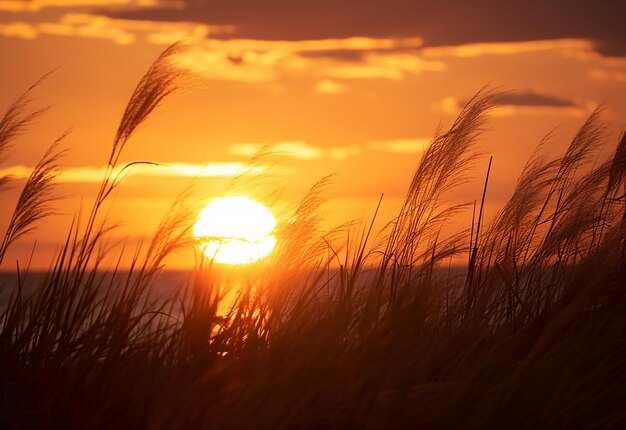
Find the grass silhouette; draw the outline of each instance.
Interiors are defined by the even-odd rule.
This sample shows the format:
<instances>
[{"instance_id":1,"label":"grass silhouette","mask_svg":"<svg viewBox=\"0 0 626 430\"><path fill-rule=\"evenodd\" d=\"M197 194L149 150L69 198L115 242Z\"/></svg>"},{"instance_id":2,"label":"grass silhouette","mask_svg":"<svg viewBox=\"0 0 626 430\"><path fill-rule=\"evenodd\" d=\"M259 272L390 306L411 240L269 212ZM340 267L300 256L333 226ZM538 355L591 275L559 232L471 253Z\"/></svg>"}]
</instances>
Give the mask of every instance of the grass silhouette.
<instances>
[{"instance_id":1,"label":"grass silhouette","mask_svg":"<svg viewBox=\"0 0 626 430\"><path fill-rule=\"evenodd\" d=\"M144 252L136 251L129 270L121 269L122 254L112 268L104 265L107 234L113 227L100 212L132 163L114 176L121 154L136 129L165 98L179 89L184 77L169 61L181 46L172 45L154 62L135 90L121 120L101 187L83 225L79 213L48 273L33 292L26 289L22 272L7 290L0 315L0 423L3 428L304 428L478 428L623 428L626 424L626 371L626 207L626 133L611 156L598 166L590 164L605 139L600 109L589 116L561 158L548 159L541 143L526 165L511 199L489 223L483 221L481 204L469 229L456 235L443 235L449 220L468 205L446 205L444 195L467 178L467 170L478 157L477 141L499 93L484 88L469 102L449 130L438 132L417 167L399 214L374 241L371 225L341 245L345 228L323 234L319 227L319 211L328 177L313 186L278 234L280 239L271 261L234 292L218 280L211 262L201 259L184 284L157 295L152 289L168 255L178 247L193 245L190 233L196 211L188 189L173 204ZM0 248L0 261L13 242L31 230L39 220L51 213L60 151L56 141L27 180ZM31 89L11 106L0 124L0 157L20 133L46 110L31 108ZM446 273L444 264L453 257L468 262L462 272Z\"/></svg>"}]
</instances>

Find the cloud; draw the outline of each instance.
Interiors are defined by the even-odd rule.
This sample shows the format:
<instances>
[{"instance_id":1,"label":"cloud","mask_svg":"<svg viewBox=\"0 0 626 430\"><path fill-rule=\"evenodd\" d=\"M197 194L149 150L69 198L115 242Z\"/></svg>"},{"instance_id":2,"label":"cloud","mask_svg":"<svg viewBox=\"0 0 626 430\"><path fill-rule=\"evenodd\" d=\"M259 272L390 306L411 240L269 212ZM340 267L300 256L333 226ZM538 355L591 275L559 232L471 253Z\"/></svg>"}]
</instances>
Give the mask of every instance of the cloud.
<instances>
[{"instance_id":1,"label":"cloud","mask_svg":"<svg viewBox=\"0 0 626 430\"><path fill-rule=\"evenodd\" d=\"M292 62L281 52L246 51L215 49L210 47L194 45L190 47L177 57L177 65L203 75L209 79L235 81L251 83L268 82L278 80L281 74L298 66Z\"/></svg>"},{"instance_id":2,"label":"cloud","mask_svg":"<svg viewBox=\"0 0 626 430\"><path fill-rule=\"evenodd\" d=\"M431 141L429 138L419 138L417 139L407 139L385 140L368 142L366 146L369 150L387 152L399 154L404 154L421 153L427 148Z\"/></svg>"},{"instance_id":3,"label":"cloud","mask_svg":"<svg viewBox=\"0 0 626 430\"><path fill-rule=\"evenodd\" d=\"M477 43L464 44L455 46L428 47L420 50L420 54L425 58L454 57L466 58L477 57L488 55L512 55L554 50L562 51L591 51L594 47L593 43L587 40L581 39L554 39L552 40L541 40L525 41L503 42Z\"/></svg>"},{"instance_id":4,"label":"cloud","mask_svg":"<svg viewBox=\"0 0 626 430\"><path fill-rule=\"evenodd\" d=\"M70 8L93 7L97 6L101 7L122 6L149 7L153 7L184 8L185 4L183 1L137 0L0 0L0 11L4 12L25 13L32 13L37 12L47 8Z\"/></svg>"},{"instance_id":5,"label":"cloud","mask_svg":"<svg viewBox=\"0 0 626 430\"><path fill-rule=\"evenodd\" d=\"M438 61L422 59L414 55L399 52L395 50L419 44L418 40L409 39L403 40L360 38L332 39L297 41L260 41L244 39L235 39L221 40L216 37L196 42L179 56L178 62L181 66L205 75L208 79L230 80L255 83L275 81L285 77L303 78L319 81L341 79L388 79L399 80L409 75L427 72L445 70L445 64ZM308 53L323 53L338 50L360 52L360 62L348 62L322 56L309 56Z\"/></svg>"},{"instance_id":6,"label":"cloud","mask_svg":"<svg viewBox=\"0 0 626 430\"><path fill-rule=\"evenodd\" d=\"M365 151L378 152L386 152L396 154L410 154L421 153L429 145L431 140L427 138L407 138L401 139L371 141L362 146L358 145L352 145L329 147L321 147L308 144L302 141L284 141L271 144L249 143L238 143L230 145L229 150L231 154L249 158L255 156L260 151L272 153L281 156L302 160L321 160L325 159L336 160L342 160L360 155Z\"/></svg>"},{"instance_id":7,"label":"cloud","mask_svg":"<svg viewBox=\"0 0 626 430\"><path fill-rule=\"evenodd\" d=\"M229 151L231 154L246 157L254 157L264 146L263 144L255 143L237 143L229 145Z\"/></svg>"},{"instance_id":8,"label":"cloud","mask_svg":"<svg viewBox=\"0 0 626 430\"><path fill-rule=\"evenodd\" d=\"M19 22L13 22L5 24L0 24L0 35L26 39L34 39L43 34L59 36L73 36L89 38L99 38L108 39L117 44L125 45L134 43L135 35L123 29L110 26L103 25L97 21L93 21L80 24L63 21L59 23L40 23L30 24Z\"/></svg>"},{"instance_id":9,"label":"cloud","mask_svg":"<svg viewBox=\"0 0 626 430\"><path fill-rule=\"evenodd\" d=\"M149 42L163 44L170 44L183 38L199 40L204 40L208 35L225 34L233 31L233 28L226 26L210 26L198 24L140 21L114 19L104 16L88 14L69 13L64 15L58 22L38 22L34 23L16 22L9 22L5 24L0 24L0 35L28 39L34 39L42 35L67 36L90 38L108 39L117 44L124 45L135 43L138 35L142 33Z\"/></svg>"},{"instance_id":10,"label":"cloud","mask_svg":"<svg viewBox=\"0 0 626 430\"><path fill-rule=\"evenodd\" d=\"M347 92L347 86L345 85L329 79L324 79L320 81L315 85L315 89L318 93L325 94L339 94Z\"/></svg>"},{"instance_id":11,"label":"cloud","mask_svg":"<svg viewBox=\"0 0 626 430\"><path fill-rule=\"evenodd\" d=\"M366 50L342 49L306 51L301 52L300 55L315 59L327 59L346 62L363 62L368 54L382 54L394 52L413 55L424 59L448 57L469 58L490 55L512 55L554 50L568 52L592 51L595 45L590 41L582 39L564 39L504 42L473 43L458 45L439 46L433 47L425 46L421 38L404 40L415 40L414 44L404 43L387 49L371 48Z\"/></svg>"},{"instance_id":12,"label":"cloud","mask_svg":"<svg viewBox=\"0 0 626 430\"><path fill-rule=\"evenodd\" d=\"M342 160L359 155L361 152L360 146L356 145L349 145L345 146L330 147L326 149L326 153L329 158L336 160Z\"/></svg>"},{"instance_id":13,"label":"cloud","mask_svg":"<svg viewBox=\"0 0 626 430\"><path fill-rule=\"evenodd\" d=\"M12 37L24 39L33 39L37 38L39 33L37 29L33 25L23 22L13 22L5 24L0 24L0 35L7 37Z\"/></svg>"},{"instance_id":14,"label":"cloud","mask_svg":"<svg viewBox=\"0 0 626 430\"><path fill-rule=\"evenodd\" d=\"M45 9L58 8L56 9L105 7L109 8L113 7L140 8L159 7L173 9L183 9L186 3L182 0L0 0L0 11L4 12L23 13L35 13Z\"/></svg>"},{"instance_id":15,"label":"cloud","mask_svg":"<svg viewBox=\"0 0 626 430\"><path fill-rule=\"evenodd\" d=\"M446 70L446 66L444 63L424 60L414 54L388 53L382 53L378 54L364 54L362 63L333 63L329 64L326 70L327 77L342 79L383 79L400 80L404 78L408 75L417 74L424 71L437 72L441 72Z\"/></svg>"},{"instance_id":16,"label":"cloud","mask_svg":"<svg viewBox=\"0 0 626 430\"><path fill-rule=\"evenodd\" d=\"M311 145L301 141L287 141L285 142L279 142L272 145L269 149L272 152L285 156L298 159L309 160L322 158L323 152L321 148Z\"/></svg>"},{"instance_id":17,"label":"cloud","mask_svg":"<svg viewBox=\"0 0 626 430\"><path fill-rule=\"evenodd\" d=\"M301 40L363 36L377 38L422 37L426 46L454 46L478 43L513 42L558 39L585 39L593 41L596 50L606 55L626 56L626 27L622 24L625 8L622 1L608 1L599 5L592 2L573 2L564 0L511 0L504 2L497 0L456 0L441 2L430 0L391 0L384 2L373 0L349 0L338 2L334 0L269 0L251 2L247 0L219 0L213 1L185 0L182 8L162 7L110 12L113 16L139 20L196 22L206 24L228 24L238 27L238 37L271 40Z\"/></svg>"},{"instance_id":18,"label":"cloud","mask_svg":"<svg viewBox=\"0 0 626 430\"><path fill-rule=\"evenodd\" d=\"M530 90L524 91L507 92L501 95L495 102L495 108L493 114L496 116L510 116L518 114L535 115L551 114L556 115L579 116L585 115L595 108L596 104L590 101L583 102L578 100L544 94ZM458 99L452 95L443 99L439 102L431 106L431 110L437 112L441 112L452 115L458 114L462 108L469 100L468 98L462 99Z\"/></svg>"},{"instance_id":19,"label":"cloud","mask_svg":"<svg viewBox=\"0 0 626 430\"><path fill-rule=\"evenodd\" d=\"M363 50L345 49L335 49L331 50L323 50L303 51L298 54L304 57L316 60L322 59L345 62L351 62L358 63L363 62L368 51Z\"/></svg>"},{"instance_id":20,"label":"cloud","mask_svg":"<svg viewBox=\"0 0 626 430\"><path fill-rule=\"evenodd\" d=\"M328 68L326 74L328 77L340 79L379 79L400 80L405 77L405 73L401 70L373 65L365 65L349 66L340 65Z\"/></svg>"},{"instance_id":21,"label":"cloud","mask_svg":"<svg viewBox=\"0 0 626 430\"><path fill-rule=\"evenodd\" d=\"M592 2L578 2L575 6L566 0L512 0L505 2L494 0L455 0L444 2L429 0L391 0L384 2L373 0L347 0L339 2L332 0L268 0L253 2L246 0L36 0L0 0L0 11L15 12L36 12L48 8L72 11L84 11L86 7L93 13L135 22L157 22L227 27L235 30L235 34L219 34L225 38L276 41L291 41L345 39L356 37L385 40L419 40L419 45L433 50L430 55L476 56L488 53L506 53L510 47L507 43L528 43L525 48L538 48L532 44L565 39L586 43L606 56L626 56L626 27L621 23L626 8L621 1L604 2L600 7ZM327 57L358 60L359 52L338 49L334 52L325 53ZM319 52L306 52L307 57L324 55Z\"/></svg>"},{"instance_id":22,"label":"cloud","mask_svg":"<svg viewBox=\"0 0 626 430\"><path fill-rule=\"evenodd\" d=\"M622 71L610 70L606 70L597 68L589 71L589 75L592 79L601 80L605 80L617 82L626 82L626 72Z\"/></svg>"},{"instance_id":23,"label":"cloud","mask_svg":"<svg viewBox=\"0 0 626 430\"><path fill-rule=\"evenodd\" d=\"M315 160L324 159L341 160L361 154L361 148L357 145L353 145L333 147L320 147L308 144L302 141L282 141L271 144L249 143L238 143L230 145L229 150L231 154L247 157L254 157L259 151L263 150L276 155L301 160Z\"/></svg>"},{"instance_id":24,"label":"cloud","mask_svg":"<svg viewBox=\"0 0 626 430\"><path fill-rule=\"evenodd\" d=\"M241 162L229 162L227 163L211 163L203 165L188 163L161 163L157 165L135 165L127 170L129 176L187 177L229 177L242 174L253 175L262 173L267 169L263 166L250 167ZM101 183L106 171L106 166L94 167L88 166L66 167L56 180L61 183ZM27 179L31 173L34 167L17 165L0 168L0 177L8 176L14 179ZM120 167L112 174L117 175L122 171Z\"/></svg>"},{"instance_id":25,"label":"cloud","mask_svg":"<svg viewBox=\"0 0 626 430\"><path fill-rule=\"evenodd\" d=\"M218 35L232 34L236 28L226 25L208 25L178 22L138 21L123 19L113 19L105 16L80 13L67 13L57 22L11 22L0 25L0 36L34 39L42 35L65 36L106 39L121 45L133 44L142 37L148 42L166 45L184 38L190 46L177 57L179 66L203 75L209 79L256 83L278 81L282 78L289 77L323 82L318 88L319 92L326 94L339 91L338 84L331 89L327 82L333 79L401 79L410 74L415 74L425 71L440 71L445 69L445 64L432 60L425 60L396 50L411 49L421 45L420 39L380 39L356 37L297 41L269 41L242 39L219 39ZM346 51L359 53L360 61L348 63L342 60L307 54Z\"/></svg>"},{"instance_id":26,"label":"cloud","mask_svg":"<svg viewBox=\"0 0 626 430\"><path fill-rule=\"evenodd\" d=\"M558 107L541 105L534 106L530 105L501 105L496 107L493 112L493 116L504 117L519 115L544 115L565 116L582 117L588 115L596 106L595 104L591 103L587 106Z\"/></svg>"},{"instance_id":27,"label":"cloud","mask_svg":"<svg viewBox=\"0 0 626 430\"><path fill-rule=\"evenodd\" d=\"M570 99L542 94L532 91L524 91L520 92L508 92L503 94L497 99L496 104L502 106L506 105L523 106L536 106L559 107L575 107L579 105L576 102Z\"/></svg>"}]
</instances>

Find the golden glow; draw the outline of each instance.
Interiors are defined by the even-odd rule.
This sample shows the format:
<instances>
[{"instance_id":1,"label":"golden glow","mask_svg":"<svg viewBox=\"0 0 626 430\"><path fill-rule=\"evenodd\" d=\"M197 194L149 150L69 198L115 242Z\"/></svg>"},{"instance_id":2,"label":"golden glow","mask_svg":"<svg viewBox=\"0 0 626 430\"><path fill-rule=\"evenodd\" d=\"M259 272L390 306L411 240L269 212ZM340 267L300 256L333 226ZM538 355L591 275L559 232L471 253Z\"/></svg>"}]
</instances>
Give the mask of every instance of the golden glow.
<instances>
[{"instance_id":1,"label":"golden glow","mask_svg":"<svg viewBox=\"0 0 626 430\"><path fill-rule=\"evenodd\" d=\"M201 249L207 257L219 263L230 264L247 264L259 261L270 253L276 244L276 239L273 234L276 224L276 220L270 211L263 205L246 197L238 196L215 198L202 210L194 227L194 235L199 242Z\"/></svg>"},{"instance_id":2,"label":"golden glow","mask_svg":"<svg viewBox=\"0 0 626 430\"><path fill-rule=\"evenodd\" d=\"M127 169L122 166L113 169L112 177L125 173L134 176L173 177L230 177L243 174L250 175L258 175L266 171L267 167L259 164L251 167L239 162L216 162L203 165L187 163L169 163L165 162L157 165L139 164ZM65 167L57 178L57 182L64 183L100 183L107 170L106 166L95 167L87 166ZM17 165L4 167L0 167L0 177L10 176L16 179L27 179L35 167Z\"/></svg>"}]
</instances>

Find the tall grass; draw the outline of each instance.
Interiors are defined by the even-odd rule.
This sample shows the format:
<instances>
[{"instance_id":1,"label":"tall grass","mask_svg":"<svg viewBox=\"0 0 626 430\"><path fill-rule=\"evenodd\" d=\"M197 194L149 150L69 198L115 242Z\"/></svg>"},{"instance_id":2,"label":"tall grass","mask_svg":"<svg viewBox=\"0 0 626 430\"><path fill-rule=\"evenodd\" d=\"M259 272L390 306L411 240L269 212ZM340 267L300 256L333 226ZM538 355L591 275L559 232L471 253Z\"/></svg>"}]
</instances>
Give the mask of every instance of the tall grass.
<instances>
[{"instance_id":1,"label":"tall grass","mask_svg":"<svg viewBox=\"0 0 626 430\"><path fill-rule=\"evenodd\" d=\"M65 244L36 291L27 291L20 272L0 313L0 422L4 428L537 428L624 428L625 422L626 375L623 370L626 357L626 211L625 207L626 133L613 154L597 167L590 163L606 140L599 110L590 115L561 158L548 159L541 143L526 165L511 199L493 219L485 223L480 204L471 226L457 234L447 234L448 221L468 205L447 205L447 193L467 178L468 169L479 156L477 143L498 94L485 88L470 101L448 131L439 131L417 166L400 212L378 236L367 226L341 243L345 228L325 234L319 228L319 213L327 178L314 185L278 233L280 245L271 259L244 279L233 292L220 280L211 262L201 258L185 282L157 295L153 290L168 254L180 246L194 246L189 233L195 213L189 190L174 202L146 250L133 253L130 270L120 268L127 255L120 251L117 265L103 266L111 224L100 215L108 197L124 176L113 176L123 150L137 128L164 99L179 88L181 76L169 61L180 47L175 44L154 62L135 90L121 120L97 200L83 225L79 213L70 227ZM56 143L28 179L2 243L1 254L51 211L53 179L59 171ZM30 89L9 111L0 125L0 151L43 110L29 110ZM468 262L461 273L445 271L450 260Z\"/></svg>"}]
</instances>

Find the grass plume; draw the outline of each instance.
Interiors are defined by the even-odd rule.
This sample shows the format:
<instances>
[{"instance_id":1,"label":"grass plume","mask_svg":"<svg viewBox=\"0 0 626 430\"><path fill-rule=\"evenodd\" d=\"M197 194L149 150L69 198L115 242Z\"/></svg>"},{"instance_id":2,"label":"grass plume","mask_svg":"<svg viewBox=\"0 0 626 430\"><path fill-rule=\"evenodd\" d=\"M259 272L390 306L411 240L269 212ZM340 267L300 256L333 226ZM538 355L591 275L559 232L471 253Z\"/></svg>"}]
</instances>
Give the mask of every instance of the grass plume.
<instances>
[{"instance_id":1,"label":"grass plume","mask_svg":"<svg viewBox=\"0 0 626 430\"><path fill-rule=\"evenodd\" d=\"M25 132L28 126L32 124L48 110L48 107L32 108L33 100L33 92L49 77L50 73L43 76L32 85L19 97L11 104L0 121L0 163L3 162L16 138ZM5 188L9 181L9 177L0 177L0 193Z\"/></svg>"},{"instance_id":2,"label":"grass plume","mask_svg":"<svg viewBox=\"0 0 626 430\"><path fill-rule=\"evenodd\" d=\"M167 63L180 47L174 44L159 57L139 83L121 121L96 203L84 227L78 214L52 267L34 288L27 288L21 271L0 309L0 423L3 428L218 428L222 429L415 428L616 429L626 427L624 359L626 352L626 198L626 133L610 157L596 166L589 165L601 145L607 145L600 109L589 116L563 155L551 160L543 151L551 136L542 141L524 168L511 198L489 222L481 219L457 234L445 234L451 219L469 206L448 201L449 191L465 180L481 153L477 143L498 93L484 88L466 106L448 131L439 131L417 165L401 209L375 241L371 223L355 235L347 226L325 233L318 224L328 177L315 184L279 231L280 246L272 258L244 273L235 291L210 262L200 256L196 268L164 291L158 288L167 255L182 245L194 245L189 233L194 211L188 190L179 196L155 233L147 251L137 250L128 258L124 249L111 267L103 264L110 225L99 219L99 211L110 192L121 182L111 174L133 132L166 97L177 89L180 76ZM50 183L58 171L56 143L46 154L29 179L4 241L11 244L50 212ZM452 259L471 263L454 271L447 267ZM132 261L128 270L120 267L125 259Z\"/></svg>"},{"instance_id":3,"label":"grass plume","mask_svg":"<svg viewBox=\"0 0 626 430\"><path fill-rule=\"evenodd\" d=\"M27 180L20 195L0 246L0 264L3 259L9 246L20 238L33 230L37 222L42 220L55 212L52 204L58 197L52 190L55 178L61 173L62 169L58 163L65 151L59 149L60 144L67 134L66 132L52 144L34 168Z\"/></svg>"}]
</instances>

